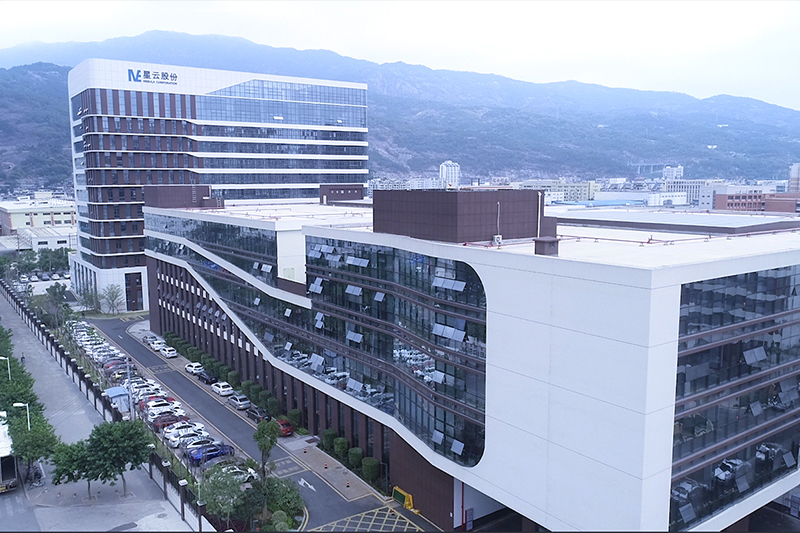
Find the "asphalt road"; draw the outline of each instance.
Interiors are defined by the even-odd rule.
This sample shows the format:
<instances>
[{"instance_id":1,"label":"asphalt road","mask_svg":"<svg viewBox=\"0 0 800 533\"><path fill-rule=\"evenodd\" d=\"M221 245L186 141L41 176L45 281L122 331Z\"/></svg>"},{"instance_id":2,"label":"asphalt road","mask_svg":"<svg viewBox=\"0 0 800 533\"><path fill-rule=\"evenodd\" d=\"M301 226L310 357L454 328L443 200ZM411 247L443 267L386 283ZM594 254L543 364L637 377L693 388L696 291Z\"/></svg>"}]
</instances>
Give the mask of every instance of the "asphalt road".
<instances>
[{"instance_id":1,"label":"asphalt road","mask_svg":"<svg viewBox=\"0 0 800 533\"><path fill-rule=\"evenodd\" d=\"M225 440L259 462L261 456L256 443L253 439L254 427L231 408L221 402L211 391L209 387L187 373L171 370L163 370L166 361L126 332L132 322L124 322L119 319L94 319L93 323L110 339L137 361L137 366L150 369L156 379L172 392L174 396L197 412L223 435ZM306 530L356 514L386 505L375 497L367 497L348 502L315 473L296 461L279 443L272 451L270 459L276 463L276 474L297 481L309 514Z\"/></svg>"}]
</instances>

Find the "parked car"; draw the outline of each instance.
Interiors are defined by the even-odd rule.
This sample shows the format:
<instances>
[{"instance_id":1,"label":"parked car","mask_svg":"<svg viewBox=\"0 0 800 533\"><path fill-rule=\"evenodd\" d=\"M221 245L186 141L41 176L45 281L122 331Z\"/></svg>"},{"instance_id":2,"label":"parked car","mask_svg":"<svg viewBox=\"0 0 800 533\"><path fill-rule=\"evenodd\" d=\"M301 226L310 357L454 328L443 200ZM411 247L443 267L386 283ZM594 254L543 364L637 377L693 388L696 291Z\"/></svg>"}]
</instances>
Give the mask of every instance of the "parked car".
<instances>
[{"instance_id":1,"label":"parked car","mask_svg":"<svg viewBox=\"0 0 800 533\"><path fill-rule=\"evenodd\" d=\"M156 408L165 407L174 407L176 408L181 407L181 403L174 400L169 400L162 398L157 398L146 403L145 410L149 412Z\"/></svg>"},{"instance_id":2,"label":"parked car","mask_svg":"<svg viewBox=\"0 0 800 533\"><path fill-rule=\"evenodd\" d=\"M166 346L166 344L163 340L157 339L150 343L150 347L153 351L160 352L160 350Z\"/></svg>"},{"instance_id":3,"label":"parked car","mask_svg":"<svg viewBox=\"0 0 800 533\"><path fill-rule=\"evenodd\" d=\"M167 414L163 414L153 420L149 422L154 431L157 432L164 429L164 428L176 423L187 421L189 420L188 416L180 416L173 414L169 413Z\"/></svg>"},{"instance_id":4,"label":"parked car","mask_svg":"<svg viewBox=\"0 0 800 533\"><path fill-rule=\"evenodd\" d=\"M192 362L185 365L185 371L191 374L196 375L204 371L204 368L202 364L197 362Z\"/></svg>"},{"instance_id":5,"label":"parked car","mask_svg":"<svg viewBox=\"0 0 800 533\"><path fill-rule=\"evenodd\" d=\"M175 348L168 346L166 346L162 348L161 347L160 354L166 358L173 358L178 357L178 354Z\"/></svg>"},{"instance_id":6,"label":"parked car","mask_svg":"<svg viewBox=\"0 0 800 533\"><path fill-rule=\"evenodd\" d=\"M234 454L234 448L229 445L218 443L196 448L186 454L191 463L196 465L201 464L210 459L221 456Z\"/></svg>"},{"instance_id":7,"label":"parked car","mask_svg":"<svg viewBox=\"0 0 800 533\"><path fill-rule=\"evenodd\" d=\"M214 384L218 381L217 378L208 373L208 372L204 370L195 375L199 380L207 384Z\"/></svg>"},{"instance_id":8,"label":"parked car","mask_svg":"<svg viewBox=\"0 0 800 533\"><path fill-rule=\"evenodd\" d=\"M227 382L223 381L224 382L218 382L213 384L211 388L216 393L221 396L229 396L234 394L234 390L232 386Z\"/></svg>"},{"instance_id":9,"label":"parked car","mask_svg":"<svg viewBox=\"0 0 800 533\"><path fill-rule=\"evenodd\" d=\"M51 278L50 278L49 274L45 273L43 273L41 277L41 280L44 281L50 281Z\"/></svg>"},{"instance_id":10,"label":"parked car","mask_svg":"<svg viewBox=\"0 0 800 533\"><path fill-rule=\"evenodd\" d=\"M253 482L258 476L256 471L251 468L236 464L227 464L219 468L219 472L230 475L236 479L241 483Z\"/></svg>"},{"instance_id":11,"label":"parked car","mask_svg":"<svg viewBox=\"0 0 800 533\"><path fill-rule=\"evenodd\" d=\"M145 335L142 339L143 342L148 345L154 341L158 340L158 337L154 335Z\"/></svg>"},{"instance_id":12,"label":"parked car","mask_svg":"<svg viewBox=\"0 0 800 533\"><path fill-rule=\"evenodd\" d=\"M176 431L185 429L200 430L204 430L204 424L197 422L183 421L185 422L179 422L168 427L164 431L164 436L168 438Z\"/></svg>"},{"instance_id":13,"label":"parked car","mask_svg":"<svg viewBox=\"0 0 800 533\"><path fill-rule=\"evenodd\" d=\"M33 282L38 282L39 280L38 276L35 274L34 274L30 276L30 281Z\"/></svg>"},{"instance_id":14,"label":"parked car","mask_svg":"<svg viewBox=\"0 0 800 533\"><path fill-rule=\"evenodd\" d=\"M291 436L294 432L294 428L287 420L283 419L276 419L277 422L281 430L281 436Z\"/></svg>"},{"instance_id":15,"label":"parked car","mask_svg":"<svg viewBox=\"0 0 800 533\"><path fill-rule=\"evenodd\" d=\"M20 276L19 281L22 283L27 283L30 281L28 276L23 274L23 275Z\"/></svg>"},{"instance_id":16,"label":"parked car","mask_svg":"<svg viewBox=\"0 0 800 533\"><path fill-rule=\"evenodd\" d=\"M191 437L186 439L181 443L180 447L184 452L184 454L188 454L190 451L203 446L211 444L218 443L213 437L209 436L199 436L195 437Z\"/></svg>"},{"instance_id":17,"label":"parked car","mask_svg":"<svg viewBox=\"0 0 800 533\"><path fill-rule=\"evenodd\" d=\"M232 394L228 399L228 403L236 409L238 410L247 409L251 404L250 400L246 396L242 394Z\"/></svg>"},{"instance_id":18,"label":"parked car","mask_svg":"<svg viewBox=\"0 0 800 533\"><path fill-rule=\"evenodd\" d=\"M51 279L57 281L61 279L61 276L57 273L53 273L51 277Z\"/></svg>"},{"instance_id":19,"label":"parked car","mask_svg":"<svg viewBox=\"0 0 800 533\"><path fill-rule=\"evenodd\" d=\"M246 412L246 416L257 423L261 422L263 420L269 421L271 418L265 409L255 405L251 405Z\"/></svg>"},{"instance_id":20,"label":"parked car","mask_svg":"<svg viewBox=\"0 0 800 533\"><path fill-rule=\"evenodd\" d=\"M67 272L63 274L63 278L66 279L70 279L71 276L69 272Z\"/></svg>"},{"instance_id":21,"label":"parked car","mask_svg":"<svg viewBox=\"0 0 800 533\"><path fill-rule=\"evenodd\" d=\"M174 414L177 416L185 416L186 412L180 407L166 406L168 407L160 407L154 408L148 411L147 416L148 421L154 420L160 416L167 414Z\"/></svg>"},{"instance_id":22,"label":"parked car","mask_svg":"<svg viewBox=\"0 0 800 533\"><path fill-rule=\"evenodd\" d=\"M170 447L175 448L179 447L182 441L187 438L198 436L209 436L209 433L204 430L198 430L189 428L189 429L180 430L172 432L168 438L168 443Z\"/></svg>"},{"instance_id":23,"label":"parked car","mask_svg":"<svg viewBox=\"0 0 800 533\"><path fill-rule=\"evenodd\" d=\"M157 394L153 395L140 399L138 405L141 410L145 410L148 403L157 400L161 400L161 399L165 400L169 402L175 402L174 398L168 396L168 393L164 392Z\"/></svg>"}]
</instances>

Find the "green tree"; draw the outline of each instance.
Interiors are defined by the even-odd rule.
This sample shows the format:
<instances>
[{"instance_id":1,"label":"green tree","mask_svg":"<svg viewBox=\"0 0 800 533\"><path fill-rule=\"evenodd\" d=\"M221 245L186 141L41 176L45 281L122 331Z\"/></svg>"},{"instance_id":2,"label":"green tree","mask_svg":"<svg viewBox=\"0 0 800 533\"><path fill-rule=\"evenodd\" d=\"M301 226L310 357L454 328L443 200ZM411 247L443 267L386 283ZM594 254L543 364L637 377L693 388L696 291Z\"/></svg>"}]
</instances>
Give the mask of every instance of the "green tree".
<instances>
[{"instance_id":1,"label":"green tree","mask_svg":"<svg viewBox=\"0 0 800 533\"><path fill-rule=\"evenodd\" d=\"M123 303L123 290L118 284L110 284L104 288L100 296L100 300L105 304L109 314L118 314L120 305Z\"/></svg>"},{"instance_id":2,"label":"green tree","mask_svg":"<svg viewBox=\"0 0 800 533\"><path fill-rule=\"evenodd\" d=\"M39 269L46 272L69 270L68 249L64 247L56 249L48 249L44 248L39 250L37 265Z\"/></svg>"},{"instance_id":3,"label":"green tree","mask_svg":"<svg viewBox=\"0 0 800 533\"><path fill-rule=\"evenodd\" d=\"M380 474L380 463L378 459L374 457L366 457L362 459L361 467L364 477L367 481L371 483L375 481Z\"/></svg>"},{"instance_id":4,"label":"green tree","mask_svg":"<svg viewBox=\"0 0 800 533\"><path fill-rule=\"evenodd\" d=\"M301 426L302 418L302 412L298 409L295 408L288 411L287 415L287 419L295 428L299 428Z\"/></svg>"},{"instance_id":5,"label":"green tree","mask_svg":"<svg viewBox=\"0 0 800 533\"><path fill-rule=\"evenodd\" d=\"M79 302L84 309L94 312L99 312L101 309L101 299L98 292L95 288L91 287L86 289L78 295Z\"/></svg>"},{"instance_id":6,"label":"green tree","mask_svg":"<svg viewBox=\"0 0 800 533\"><path fill-rule=\"evenodd\" d=\"M281 432L280 427L275 420L266 421L262 420L257 426L256 430L253 437L256 442L261 453L261 461L262 479L267 477L267 464L271 451L277 443Z\"/></svg>"},{"instance_id":7,"label":"green tree","mask_svg":"<svg viewBox=\"0 0 800 533\"><path fill-rule=\"evenodd\" d=\"M14 455L21 458L30 466L36 461L49 458L53 453L56 446L59 442L59 438L55 435L54 428L41 413L32 412L30 419L30 431L28 428L27 415L11 418L9 426L9 433L12 440L12 451Z\"/></svg>"},{"instance_id":8,"label":"green tree","mask_svg":"<svg viewBox=\"0 0 800 533\"><path fill-rule=\"evenodd\" d=\"M206 502L208 512L217 516L225 519L227 526L230 527L230 522L231 514L239 503L243 494L241 490L241 481L234 475L227 473L222 470L222 465L216 465L207 471L201 489L202 493L201 496Z\"/></svg>"},{"instance_id":9,"label":"green tree","mask_svg":"<svg viewBox=\"0 0 800 533\"><path fill-rule=\"evenodd\" d=\"M329 453L333 451L333 446L334 440L337 436L337 431L331 428L329 428L322 431L322 440L323 450Z\"/></svg>"},{"instance_id":10,"label":"green tree","mask_svg":"<svg viewBox=\"0 0 800 533\"><path fill-rule=\"evenodd\" d=\"M289 479L273 477L269 477L266 481L269 507L274 510L282 510L290 517L301 514L304 506L304 502L298 488L297 484Z\"/></svg>"},{"instance_id":11,"label":"green tree","mask_svg":"<svg viewBox=\"0 0 800 533\"><path fill-rule=\"evenodd\" d=\"M348 461L350 466L353 470L360 469L362 464L362 461L364 453L362 448L358 447L353 447L348 450Z\"/></svg>"},{"instance_id":12,"label":"green tree","mask_svg":"<svg viewBox=\"0 0 800 533\"><path fill-rule=\"evenodd\" d=\"M72 444L68 444L61 442L57 444L51 457L51 461L55 468L52 473L53 484L58 485L64 482L75 482L86 479L89 497L91 498L91 473L93 469L90 466L90 456L85 439Z\"/></svg>"},{"instance_id":13,"label":"green tree","mask_svg":"<svg viewBox=\"0 0 800 533\"><path fill-rule=\"evenodd\" d=\"M266 408L269 415L274 418L280 416L280 403L278 399L273 397L269 397L266 402Z\"/></svg>"},{"instance_id":14,"label":"green tree","mask_svg":"<svg viewBox=\"0 0 800 533\"><path fill-rule=\"evenodd\" d=\"M27 274L35 270L37 266L38 262L37 256L36 252L29 250L25 250L18 255L17 262L17 269L18 273L23 274Z\"/></svg>"},{"instance_id":15,"label":"green tree","mask_svg":"<svg viewBox=\"0 0 800 533\"><path fill-rule=\"evenodd\" d=\"M337 437L334 441L334 453L340 460L344 460L346 452L347 452L349 444L347 439L343 437Z\"/></svg>"},{"instance_id":16,"label":"green tree","mask_svg":"<svg viewBox=\"0 0 800 533\"><path fill-rule=\"evenodd\" d=\"M109 481L113 485L118 477L122 477L123 483L123 494L126 494L126 481L124 477L124 471L140 468L143 463L149 460L149 441L146 428L141 420L116 422L106 422L95 426L88 440L88 444L92 460L93 474L104 483Z\"/></svg>"}]
</instances>

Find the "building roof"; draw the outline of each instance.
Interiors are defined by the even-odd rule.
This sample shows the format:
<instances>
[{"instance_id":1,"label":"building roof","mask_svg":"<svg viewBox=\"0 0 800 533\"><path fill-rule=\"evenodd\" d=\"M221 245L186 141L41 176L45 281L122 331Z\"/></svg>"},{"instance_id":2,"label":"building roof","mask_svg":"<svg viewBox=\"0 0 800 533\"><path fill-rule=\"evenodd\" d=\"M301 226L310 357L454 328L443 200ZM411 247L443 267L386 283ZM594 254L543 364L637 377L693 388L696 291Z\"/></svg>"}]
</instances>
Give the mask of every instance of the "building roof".
<instances>
[{"instance_id":1,"label":"building roof","mask_svg":"<svg viewBox=\"0 0 800 533\"><path fill-rule=\"evenodd\" d=\"M680 266L712 261L785 252L797 253L796 263L800 263L800 218L793 216L754 215L747 213L724 213L676 209L642 208L607 208L583 209L565 206L547 206L544 215L558 217L559 258L584 262L649 269ZM323 205L305 200L290 201L264 201L247 205L229 205L221 210L182 210L184 215L231 223L238 219L249 220L255 226L261 226L260 222L271 222L276 229L298 229L304 225L372 233L372 212L370 208L347 206ZM497 252L530 255L534 254L533 239L505 240L499 248L489 242L465 243L470 246ZM464 246L460 244L445 243L449 246Z\"/></svg>"}]
</instances>

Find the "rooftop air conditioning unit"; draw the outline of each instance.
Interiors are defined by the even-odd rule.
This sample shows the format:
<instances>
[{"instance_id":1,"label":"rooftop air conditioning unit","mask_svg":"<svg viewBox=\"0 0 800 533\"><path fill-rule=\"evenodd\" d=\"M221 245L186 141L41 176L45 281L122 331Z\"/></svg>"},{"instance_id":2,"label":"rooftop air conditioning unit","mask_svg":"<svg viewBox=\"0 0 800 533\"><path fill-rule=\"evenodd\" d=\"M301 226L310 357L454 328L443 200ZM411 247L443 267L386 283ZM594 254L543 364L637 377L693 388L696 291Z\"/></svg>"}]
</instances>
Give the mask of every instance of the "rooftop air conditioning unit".
<instances>
[{"instance_id":1,"label":"rooftop air conditioning unit","mask_svg":"<svg viewBox=\"0 0 800 533\"><path fill-rule=\"evenodd\" d=\"M496 246L501 246L502 244L502 235L494 235L493 238L493 244Z\"/></svg>"}]
</instances>

